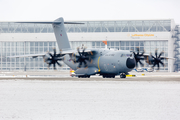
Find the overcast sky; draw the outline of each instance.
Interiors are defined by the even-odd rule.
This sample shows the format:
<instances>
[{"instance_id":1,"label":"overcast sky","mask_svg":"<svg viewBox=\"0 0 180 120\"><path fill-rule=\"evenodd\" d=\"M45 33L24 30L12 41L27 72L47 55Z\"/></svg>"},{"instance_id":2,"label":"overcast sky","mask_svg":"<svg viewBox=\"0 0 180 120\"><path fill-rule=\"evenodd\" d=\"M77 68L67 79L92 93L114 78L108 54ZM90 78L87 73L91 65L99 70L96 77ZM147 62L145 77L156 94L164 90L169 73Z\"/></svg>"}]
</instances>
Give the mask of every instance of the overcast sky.
<instances>
[{"instance_id":1,"label":"overcast sky","mask_svg":"<svg viewBox=\"0 0 180 120\"><path fill-rule=\"evenodd\" d=\"M149 19L170 19L168 18L174 19L176 23L180 23L180 0L0 0L0 21L21 21L25 20L26 21L43 20L43 21L56 19L60 17L64 17L65 20L116 20Z\"/></svg>"}]
</instances>

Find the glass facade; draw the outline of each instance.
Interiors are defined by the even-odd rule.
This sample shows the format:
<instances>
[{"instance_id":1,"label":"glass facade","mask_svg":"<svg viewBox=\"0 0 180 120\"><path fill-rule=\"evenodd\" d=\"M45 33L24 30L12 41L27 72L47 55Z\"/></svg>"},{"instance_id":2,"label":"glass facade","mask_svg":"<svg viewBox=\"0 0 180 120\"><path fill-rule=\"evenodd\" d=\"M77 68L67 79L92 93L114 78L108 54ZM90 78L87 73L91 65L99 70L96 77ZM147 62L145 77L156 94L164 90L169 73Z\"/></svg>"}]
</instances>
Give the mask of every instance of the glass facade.
<instances>
[{"instance_id":1,"label":"glass facade","mask_svg":"<svg viewBox=\"0 0 180 120\"><path fill-rule=\"evenodd\" d=\"M25 42L0 42L1 47L0 54L1 57L0 62L1 68L0 70L4 71L4 70L8 71L17 70L24 70L22 71L29 70L47 70L47 65L44 61L42 57L32 58L29 57L25 58L9 58L5 56L12 56L19 55L30 54L45 53L48 51L52 53L53 52L53 48L56 48L56 42L29 42L23 41ZM61 69L65 69L63 68L58 68Z\"/></svg>"},{"instance_id":2,"label":"glass facade","mask_svg":"<svg viewBox=\"0 0 180 120\"><path fill-rule=\"evenodd\" d=\"M85 23L83 24L65 24L66 31L70 33L75 32L167 32L171 31L171 20L118 20L116 21L70 21L72 22L76 22ZM32 24L22 23L4 22L0 22L0 33L53 33L53 30L52 25L48 24Z\"/></svg>"},{"instance_id":3,"label":"glass facade","mask_svg":"<svg viewBox=\"0 0 180 120\"><path fill-rule=\"evenodd\" d=\"M48 51L52 53L55 46L57 48L56 42L46 41L41 42L33 41L25 41L21 42L9 41L0 41L0 66L0 70L4 71L23 70L47 70L47 66L42 57L34 58L7 58L6 56L22 55L27 54L32 54L43 53ZM125 20L103 21L68 21L72 22L85 23L83 24L65 24L66 31L69 33L76 33L99 32L167 32L171 31L171 19L167 20ZM168 40L154 41L142 41L144 40L138 41L123 41L125 40L114 41L108 40L107 45L108 48L118 49L125 50L136 50L136 46L140 48L140 51L147 50L145 51L148 55L151 51L152 55L157 47L159 52L165 51L165 56L168 56ZM52 25L48 24L32 24L22 23L4 22L0 22L0 33L53 33ZM78 40L80 41L71 41L70 43L73 49L75 49L83 44L88 48L105 48L105 44L100 41L84 41ZM56 66L58 70L66 70L70 68L61 62L65 66L61 67ZM163 60L167 67L161 68L163 70L167 70L168 66L167 61ZM144 65L147 67L147 64ZM51 69L52 71L52 66Z\"/></svg>"},{"instance_id":4,"label":"glass facade","mask_svg":"<svg viewBox=\"0 0 180 120\"><path fill-rule=\"evenodd\" d=\"M23 41L25 42L0 42L1 49L0 52L1 59L0 60L0 70L5 71L9 71L20 70L25 71L25 70L29 71L40 70L47 70L47 65L44 61L42 57L33 58L27 57L29 58L7 58L6 56L22 55L27 54L31 54L44 53L48 51L52 53L53 53L53 48L57 48L56 42L29 42ZM154 55L155 50L158 48L158 54L162 51L166 52L164 53L166 54L162 56L168 56L168 41L113 41L109 41L107 47L109 48L125 50L134 50L134 52L138 46L142 52L145 48L145 51L147 54L151 53ZM90 48L105 48L105 47L104 43L100 41L92 42L91 41L87 42L80 41L76 42L72 41L70 43L73 49L75 49L83 44L87 47ZM61 68L57 66L58 71L59 70L69 70L69 67L64 64L62 63L64 62L59 62L64 65ZM160 71L161 70L168 70L168 64L166 60L164 60L165 66L166 67L161 67ZM148 68L148 64L144 63L146 68L147 66ZM52 67L50 67L50 70L52 70Z\"/></svg>"}]
</instances>

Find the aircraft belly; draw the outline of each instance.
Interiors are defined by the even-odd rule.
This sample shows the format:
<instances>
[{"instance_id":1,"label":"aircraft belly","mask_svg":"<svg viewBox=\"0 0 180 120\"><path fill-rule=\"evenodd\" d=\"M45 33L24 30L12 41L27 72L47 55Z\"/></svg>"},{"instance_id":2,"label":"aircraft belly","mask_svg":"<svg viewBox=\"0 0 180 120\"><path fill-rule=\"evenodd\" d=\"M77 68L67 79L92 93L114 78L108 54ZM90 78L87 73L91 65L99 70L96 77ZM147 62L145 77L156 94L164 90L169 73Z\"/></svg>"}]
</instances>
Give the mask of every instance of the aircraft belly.
<instances>
[{"instance_id":1,"label":"aircraft belly","mask_svg":"<svg viewBox=\"0 0 180 120\"><path fill-rule=\"evenodd\" d=\"M90 67L86 68L80 68L75 71L75 74L78 75L96 75L94 74L98 73L98 69L95 67Z\"/></svg>"}]
</instances>

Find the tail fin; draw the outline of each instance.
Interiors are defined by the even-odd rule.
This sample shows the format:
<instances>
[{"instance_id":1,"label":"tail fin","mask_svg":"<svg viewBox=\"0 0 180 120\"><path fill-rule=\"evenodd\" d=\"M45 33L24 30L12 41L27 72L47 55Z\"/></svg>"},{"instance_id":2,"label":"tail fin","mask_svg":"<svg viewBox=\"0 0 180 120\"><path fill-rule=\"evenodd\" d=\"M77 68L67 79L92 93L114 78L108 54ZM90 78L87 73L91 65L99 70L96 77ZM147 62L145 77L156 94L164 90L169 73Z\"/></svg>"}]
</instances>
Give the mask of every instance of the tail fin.
<instances>
[{"instance_id":1,"label":"tail fin","mask_svg":"<svg viewBox=\"0 0 180 120\"><path fill-rule=\"evenodd\" d=\"M68 22L64 22L64 19L61 17L55 20L56 21L51 22L47 21L49 22L15 22L18 23L27 23L42 24L52 24L54 31L56 39L59 49L64 51L67 50L71 50L71 49L68 37L67 38L67 34L65 30L64 24L84 24L82 23Z\"/></svg>"},{"instance_id":2,"label":"tail fin","mask_svg":"<svg viewBox=\"0 0 180 120\"><path fill-rule=\"evenodd\" d=\"M56 39L59 49L63 50L63 51L67 50L71 50L71 49L68 37L66 31L65 32L64 21L62 17L57 19L56 19L52 25L54 30L54 32Z\"/></svg>"}]
</instances>

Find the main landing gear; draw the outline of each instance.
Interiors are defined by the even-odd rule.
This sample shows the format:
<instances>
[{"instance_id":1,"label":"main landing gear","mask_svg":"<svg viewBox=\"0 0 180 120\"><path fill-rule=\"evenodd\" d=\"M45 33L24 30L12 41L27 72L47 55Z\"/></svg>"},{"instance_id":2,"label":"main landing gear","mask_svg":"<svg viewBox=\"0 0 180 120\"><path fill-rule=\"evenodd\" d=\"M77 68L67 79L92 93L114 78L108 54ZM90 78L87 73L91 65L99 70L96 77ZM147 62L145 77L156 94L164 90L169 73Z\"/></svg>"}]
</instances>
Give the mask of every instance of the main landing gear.
<instances>
[{"instance_id":1,"label":"main landing gear","mask_svg":"<svg viewBox=\"0 0 180 120\"><path fill-rule=\"evenodd\" d=\"M79 78L90 78L90 75L81 75L79 76L77 77Z\"/></svg>"},{"instance_id":2,"label":"main landing gear","mask_svg":"<svg viewBox=\"0 0 180 120\"><path fill-rule=\"evenodd\" d=\"M126 74L125 73L121 73L120 76L120 78L126 78Z\"/></svg>"},{"instance_id":3,"label":"main landing gear","mask_svg":"<svg viewBox=\"0 0 180 120\"><path fill-rule=\"evenodd\" d=\"M103 75L103 78L115 78L115 75L112 75L107 74Z\"/></svg>"}]
</instances>

